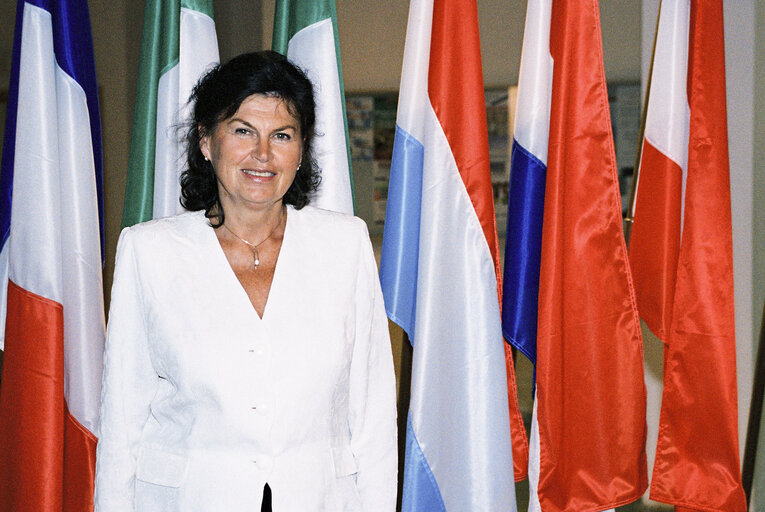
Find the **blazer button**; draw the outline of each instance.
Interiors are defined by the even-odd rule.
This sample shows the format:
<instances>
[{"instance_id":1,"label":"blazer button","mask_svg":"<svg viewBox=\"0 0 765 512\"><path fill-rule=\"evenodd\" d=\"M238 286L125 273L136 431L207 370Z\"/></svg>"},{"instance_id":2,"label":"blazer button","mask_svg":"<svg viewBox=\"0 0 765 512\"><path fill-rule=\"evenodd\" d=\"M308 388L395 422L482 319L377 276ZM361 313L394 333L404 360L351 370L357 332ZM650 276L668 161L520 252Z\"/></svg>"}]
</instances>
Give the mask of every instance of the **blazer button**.
<instances>
[{"instance_id":1,"label":"blazer button","mask_svg":"<svg viewBox=\"0 0 765 512\"><path fill-rule=\"evenodd\" d=\"M251 409L255 412L260 415L264 415L268 413L269 412L269 408L267 404L257 404L259 405L252 406Z\"/></svg>"}]
</instances>

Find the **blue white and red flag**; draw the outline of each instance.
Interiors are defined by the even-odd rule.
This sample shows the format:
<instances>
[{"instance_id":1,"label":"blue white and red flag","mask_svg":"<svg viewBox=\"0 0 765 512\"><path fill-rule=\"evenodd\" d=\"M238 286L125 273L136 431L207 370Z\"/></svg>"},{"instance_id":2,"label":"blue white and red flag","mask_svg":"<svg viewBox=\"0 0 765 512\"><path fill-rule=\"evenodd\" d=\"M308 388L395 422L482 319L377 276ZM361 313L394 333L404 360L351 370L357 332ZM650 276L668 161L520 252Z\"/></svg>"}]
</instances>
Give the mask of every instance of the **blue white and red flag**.
<instances>
[{"instance_id":1,"label":"blue white and red flag","mask_svg":"<svg viewBox=\"0 0 765 512\"><path fill-rule=\"evenodd\" d=\"M0 214L0 274L2 280L0 348L5 348L0 406L0 511L81 511L93 509L93 485L104 332L100 199L102 169L101 134L89 14L86 0L18 0L0 189L3 199Z\"/></svg>"},{"instance_id":2,"label":"blue white and red flag","mask_svg":"<svg viewBox=\"0 0 765 512\"><path fill-rule=\"evenodd\" d=\"M552 0L529 0L527 11L511 166L508 221L504 276L503 331L508 340L535 363L537 385L531 433L529 475L531 495L529 510L551 512L577 510L606 510L638 499L647 486L645 451L645 391L642 368L642 342L622 229L621 209L604 71L597 1L567 2Z\"/></svg>"}]
</instances>

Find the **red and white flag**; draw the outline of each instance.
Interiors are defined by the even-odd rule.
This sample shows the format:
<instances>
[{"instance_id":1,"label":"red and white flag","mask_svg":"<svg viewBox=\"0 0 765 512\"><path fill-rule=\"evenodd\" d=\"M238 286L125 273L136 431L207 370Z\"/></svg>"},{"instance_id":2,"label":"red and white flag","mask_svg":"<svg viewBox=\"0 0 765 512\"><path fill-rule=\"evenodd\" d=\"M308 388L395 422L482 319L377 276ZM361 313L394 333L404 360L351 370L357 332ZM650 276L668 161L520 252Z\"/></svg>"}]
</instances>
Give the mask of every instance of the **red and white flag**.
<instances>
[{"instance_id":1,"label":"red and white flag","mask_svg":"<svg viewBox=\"0 0 765 512\"><path fill-rule=\"evenodd\" d=\"M652 499L676 505L676 510L695 510L737 512L747 510L740 476L737 418L733 269L722 1L716 0L666 0L662 1L635 205L630 254L640 314L652 331L664 342L664 384L657 449L650 494Z\"/></svg>"}]
</instances>

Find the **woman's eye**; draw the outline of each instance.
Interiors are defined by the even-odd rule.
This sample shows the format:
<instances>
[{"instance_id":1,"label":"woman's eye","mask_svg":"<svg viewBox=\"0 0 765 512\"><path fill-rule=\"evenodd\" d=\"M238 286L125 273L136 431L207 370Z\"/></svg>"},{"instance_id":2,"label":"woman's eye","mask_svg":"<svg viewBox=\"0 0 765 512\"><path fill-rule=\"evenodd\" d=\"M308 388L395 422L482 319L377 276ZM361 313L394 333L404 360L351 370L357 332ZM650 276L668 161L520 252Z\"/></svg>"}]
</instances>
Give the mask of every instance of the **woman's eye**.
<instances>
[{"instance_id":1,"label":"woman's eye","mask_svg":"<svg viewBox=\"0 0 765 512\"><path fill-rule=\"evenodd\" d=\"M245 135L250 133L250 130L246 128L242 127L239 127L235 129L235 132L236 134Z\"/></svg>"},{"instance_id":2,"label":"woman's eye","mask_svg":"<svg viewBox=\"0 0 765 512\"><path fill-rule=\"evenodd\" d=\"M286 141L291 139L291 136L288 134L283 132L279 132L275 134L275 137L276 139Z\"/></svg>"}]
</instances>

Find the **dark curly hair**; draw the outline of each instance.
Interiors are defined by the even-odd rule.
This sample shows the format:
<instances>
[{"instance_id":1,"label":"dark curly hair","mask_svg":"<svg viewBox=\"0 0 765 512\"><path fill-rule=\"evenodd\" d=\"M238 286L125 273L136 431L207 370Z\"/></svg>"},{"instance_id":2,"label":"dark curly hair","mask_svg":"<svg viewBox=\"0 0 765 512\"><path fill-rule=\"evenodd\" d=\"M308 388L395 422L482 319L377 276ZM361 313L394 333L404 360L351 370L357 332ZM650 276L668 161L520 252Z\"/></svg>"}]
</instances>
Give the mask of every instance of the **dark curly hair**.
<instances>
[{"instance_id":1,"label":"dark curly hair","mask_svg":"<svg viewBox=\"0 0 765 512\"><path fill-rule=\"evenodd\" d=\"M312 84L305 74L282 55L271 50L238 55L224 64L215 66L201 78L193 89L189 102L193 104L191 116L185 135L185 142L188 168L181 174L181 206L190 211L203 210L213 226L218 227L223 224L226 216L219 199L217 179L211 162L206 161L200 149L200 142L203 137L213 132L217 125L235 114L244 100L255 93L282 99L291 115L298 121L303 142L302 160L294 181L283 198L283 202L299 209L307 204L320 183L320 173L312 152L312 145L315 134L315 104Z\"/></svg>"}]
</instances>

